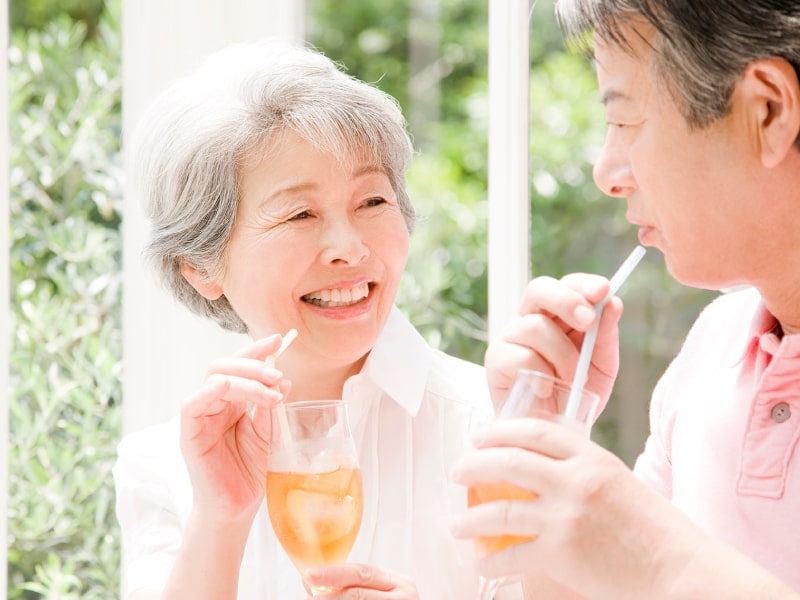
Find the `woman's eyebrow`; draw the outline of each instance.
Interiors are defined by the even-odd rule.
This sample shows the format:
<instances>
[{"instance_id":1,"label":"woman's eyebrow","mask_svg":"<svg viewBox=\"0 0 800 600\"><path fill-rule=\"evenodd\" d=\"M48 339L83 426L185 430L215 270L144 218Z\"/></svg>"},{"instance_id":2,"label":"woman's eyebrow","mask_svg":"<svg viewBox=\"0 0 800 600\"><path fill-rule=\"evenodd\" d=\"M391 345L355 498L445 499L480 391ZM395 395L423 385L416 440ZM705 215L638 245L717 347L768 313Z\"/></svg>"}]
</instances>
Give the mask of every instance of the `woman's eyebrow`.
<instances>
[{"instance_id":1,"label":"woman's eyebrow","mask_svg":"<svg viewBox=\"0 0 800 600\"><path fill-rule=\"evenodd\" d=\"M273 202L283 196L288 196L298 192L301 192L316 188L316 184L312 182L300 182L286 185L277 189L268 194L263 200L262 205Z\"/></svg>"}]
</instances>

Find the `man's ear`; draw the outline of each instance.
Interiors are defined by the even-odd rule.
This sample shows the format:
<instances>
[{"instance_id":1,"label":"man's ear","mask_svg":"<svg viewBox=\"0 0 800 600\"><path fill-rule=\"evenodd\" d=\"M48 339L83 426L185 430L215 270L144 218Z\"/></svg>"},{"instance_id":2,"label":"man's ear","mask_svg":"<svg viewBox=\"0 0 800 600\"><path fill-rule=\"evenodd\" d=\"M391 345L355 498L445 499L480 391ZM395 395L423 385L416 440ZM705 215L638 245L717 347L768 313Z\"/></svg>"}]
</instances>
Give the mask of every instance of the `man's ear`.
<instances>
[{"instance_id":1,"label":"man's ear","mask_svg":"<svg viewBox=\"0 0 800 600\"><path fill-rule=\"evenodd\" d=\"M776 167L791 150L800 135L800 86L797 73L789 62L781 58L772 58L755 61L747 67L742 84L743 97L747 103L748 119L757 134L762 164L768 168Z\"/></svg>"},{"instance_id":2,"label":"man's ear","mask_svg":"<svg viewBox=\"0 0 800 600\"><path fill-rule=\"evenodd\" d=\"M208 300L218 300L223 294L222 287L209 278L206 271L200 270L186 262L182 262L180 269L182 275L198 293Z\"/></svg>"}]
</instances>

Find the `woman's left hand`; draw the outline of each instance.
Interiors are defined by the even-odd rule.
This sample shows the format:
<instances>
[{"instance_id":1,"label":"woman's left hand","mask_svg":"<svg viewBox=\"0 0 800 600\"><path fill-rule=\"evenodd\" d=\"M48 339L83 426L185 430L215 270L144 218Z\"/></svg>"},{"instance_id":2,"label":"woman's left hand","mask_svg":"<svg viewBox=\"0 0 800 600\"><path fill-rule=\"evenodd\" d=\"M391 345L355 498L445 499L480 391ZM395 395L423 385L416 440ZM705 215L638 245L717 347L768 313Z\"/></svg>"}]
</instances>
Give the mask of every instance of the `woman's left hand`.
<instances>
[{"instance_id":1,"label":"woman's left hand","mask_svg":"<svg viewBox=\"0 0 800 600\"><path fill-rule=\"evenodd\" d=\"M338 590L321 596L313 596L335 600L353 599L364 600L372 599L379 600L415 600L419 598L416 586L410 579L400 574L363 564L348 563L346 564L323 567L316 567L305 572L307 579L316 586L332 587Z\"/></svg>"}]
</instances>

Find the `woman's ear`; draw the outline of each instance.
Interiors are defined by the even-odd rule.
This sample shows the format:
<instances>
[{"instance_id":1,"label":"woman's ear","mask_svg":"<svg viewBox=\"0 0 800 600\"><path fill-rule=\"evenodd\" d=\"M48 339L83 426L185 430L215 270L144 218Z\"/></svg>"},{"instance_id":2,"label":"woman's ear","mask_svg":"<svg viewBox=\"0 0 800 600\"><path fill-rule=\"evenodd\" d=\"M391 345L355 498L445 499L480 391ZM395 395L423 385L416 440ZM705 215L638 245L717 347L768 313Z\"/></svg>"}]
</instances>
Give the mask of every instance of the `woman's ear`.
<instances>
[{"instance_id":1,"label":"woman's ear","mask_svg":"<svg viewBox=\"0 0 800 600\"><path fill-rule=\"evenodd\" d=\"M223 294L222 287L209 278L206 271L200 270L186 262L182 262L180 269L181 274L194 289L205 298L209 300L218 300Z\"/></svg>"},{"instance_id":2,"label":"woman's ear","mask_svg":"<svg viewBox=\"0 0 800 600\"><path fill-rule=\"evenodd\" d=\"M776 167L793 148L800 134L800 86L797 73L789 62L781 58L772 58L755 61L747 67L742 84L742 90L749 109L748 117L757 135L762 164L768 168Z\"/></svg>"}]
</instances>

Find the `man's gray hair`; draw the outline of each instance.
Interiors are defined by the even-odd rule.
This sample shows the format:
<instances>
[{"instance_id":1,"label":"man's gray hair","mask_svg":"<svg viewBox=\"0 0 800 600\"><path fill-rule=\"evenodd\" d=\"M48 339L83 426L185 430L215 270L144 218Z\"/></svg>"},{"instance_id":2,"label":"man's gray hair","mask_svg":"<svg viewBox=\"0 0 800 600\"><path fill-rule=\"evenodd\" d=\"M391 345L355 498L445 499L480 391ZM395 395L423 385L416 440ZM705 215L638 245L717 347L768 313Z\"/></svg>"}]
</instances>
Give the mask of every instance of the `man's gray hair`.
<instances>
[{"instance_id":1,"label":"man's gray hair","mask_svg":"<svg viewBox=\"0 0 800 600\"><path fill-rule=\"evenodd\" d=\"M275 41L234 44L210 56L200 68L172 84L150 105L136 128L133 145L133 185L152 227L143 255L173 295L196 313L214 320L225 329L244 333L248 329L224 296L214 301L202 297L180 274L183 262L214 279L224 273L226 250L232 233L240 197L240 176L243 165L261 151L266 158L275 144L279 144L282 133L291 132L321 149L345 160L364 159L373 161L387 173L410 232L416 216L406 190L405 172L413 150L402 113L395 99L373 86L344 73L334 62L312 49Z\"/></svg>"},{"instance_id":2,"label":"man's gray hair","mask_svg":"<svg viewBox=\"0 0 800 600\"><path fill-rule=\"evenodd\" d=\"M631 25L634 18L645 18L657 31L652 62L655 72L671 94L690 127L701 128L729 114L731 94L748 65L755 60L779 56L790 63L800 79L800 2L783 0L558 0L556 7L558 18L569 39L585 40L588 32L624 47L628 45L622 30Z\"/></svg>"}]
</instances>

